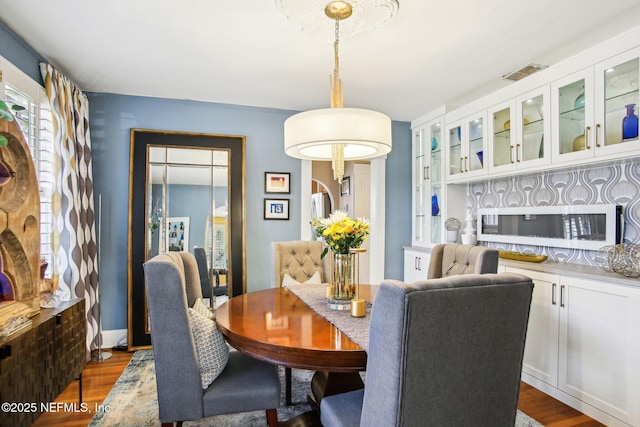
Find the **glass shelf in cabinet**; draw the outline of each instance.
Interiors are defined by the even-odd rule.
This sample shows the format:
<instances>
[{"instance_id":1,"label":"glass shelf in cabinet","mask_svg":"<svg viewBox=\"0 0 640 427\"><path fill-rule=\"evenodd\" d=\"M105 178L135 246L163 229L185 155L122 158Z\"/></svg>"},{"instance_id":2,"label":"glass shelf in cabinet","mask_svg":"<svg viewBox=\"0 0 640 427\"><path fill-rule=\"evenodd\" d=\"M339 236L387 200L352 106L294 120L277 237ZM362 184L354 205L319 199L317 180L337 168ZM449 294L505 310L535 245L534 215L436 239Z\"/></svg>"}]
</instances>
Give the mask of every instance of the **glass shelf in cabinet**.
<instances>
[{"instance_id":1,"label":"glass shelf in cabinet","mask_svg":"<svg viewBox=\"0 0 640 427\"><path fill-rule=\"evenodd\" d=\"M475 152L483 149L483 138L476 138L478 139L471 140L469 145L470 147L470 152Z\"/></svg>"},{"instance_id":2,"label":"glass shelf in cabinet","mask_svg":"<svg viewBox=\"0 0 640 427\"><path fill-rule=\"evenodd\" d=\"M544 130L544 121L543 119L539 119L525 124L523 124L523 134L528 135L538 133L542 133Z\"/></svg>"},{"instance_id":3,"label":"glass shelf in cabinet","mask_svg":"<svg viewBox=\"0 0 640 427\"><path fill-rule=\"evenodd\" d=\"M495 132L494 133L494 138L506 139L510 139L511 135L511 133L510 129L506 129Z\"/></svg>"},{"instance_id":4,"label":"glass shelf in cabinet","mask_svg":"<svg viewBox=\"0 0 640 427\"><path fill-rule=\"evenodd\" d=\"M605 109L608 114L617 110L626 110L625 106L632 103L637 104L639 103L639 90L634 90L605 99Z\"/></svg>"},{"instance_id":5,"label":"glass shelf in cabinet","mask_svg":"<svg viewBox=\"0 0 640 427\"><path fill-rule=\"evenodd\" d=\"M584 106L579 108L573 108L566 111L560 113L560 118L564 120L580 121L584 121L585 119L585 110Z\"/></svg>"}]
</instances>

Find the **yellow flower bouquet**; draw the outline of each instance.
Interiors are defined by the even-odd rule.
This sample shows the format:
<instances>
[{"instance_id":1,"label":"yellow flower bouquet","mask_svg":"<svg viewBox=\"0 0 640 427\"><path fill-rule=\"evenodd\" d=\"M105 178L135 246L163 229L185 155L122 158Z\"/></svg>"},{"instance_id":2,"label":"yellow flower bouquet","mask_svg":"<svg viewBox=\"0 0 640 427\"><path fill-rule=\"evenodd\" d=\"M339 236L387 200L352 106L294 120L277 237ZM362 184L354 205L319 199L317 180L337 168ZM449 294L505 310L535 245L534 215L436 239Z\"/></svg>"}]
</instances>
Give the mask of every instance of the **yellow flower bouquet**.
<instances>
[{"instance_id":1,"label":"yellow flower bouquet","mask_svg":"<svg viewBox=\"0 0 640 427\"><path fill-rule=\"evenodd\" d=\"M359 248L370 233L369 225L369 221L364 218L351 219L345 212L337 210L327 218L320 218L316 217L312 219L311 224L314 228L316 237L323 237L328 246L322 253L323 258L326 254L329 247L335 254L348 254L350 249Z\"/></svg>"}]
</instances>

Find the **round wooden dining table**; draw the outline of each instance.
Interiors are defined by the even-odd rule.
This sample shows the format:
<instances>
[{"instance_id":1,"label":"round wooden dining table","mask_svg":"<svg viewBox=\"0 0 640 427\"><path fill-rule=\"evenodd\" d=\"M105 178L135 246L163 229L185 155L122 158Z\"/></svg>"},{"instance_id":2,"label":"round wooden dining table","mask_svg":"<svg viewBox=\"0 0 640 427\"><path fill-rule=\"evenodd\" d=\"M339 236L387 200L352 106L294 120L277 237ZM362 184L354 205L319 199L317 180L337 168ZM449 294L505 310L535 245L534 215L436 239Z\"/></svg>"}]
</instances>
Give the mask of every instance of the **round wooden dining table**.
<instances>
[{"instance_id":1,"label":"round wooden dining table","mask_svg":"<svg viewBox=\"0 0 640 427\"><path fill-rule=\"evenodd\" d=\"M247 293L231 298L216 310L216 319L218 326L231 346L239 351L257 359L286 367L312 370L316 371L311 382L311 403L317 405L324 396L357 389L364 387L358 372L366 369L367 354L362 348L286 288L279 287ZM372 287L361 285L364 298L371 301L375 292Z\"/></svg>"}]
</instances>

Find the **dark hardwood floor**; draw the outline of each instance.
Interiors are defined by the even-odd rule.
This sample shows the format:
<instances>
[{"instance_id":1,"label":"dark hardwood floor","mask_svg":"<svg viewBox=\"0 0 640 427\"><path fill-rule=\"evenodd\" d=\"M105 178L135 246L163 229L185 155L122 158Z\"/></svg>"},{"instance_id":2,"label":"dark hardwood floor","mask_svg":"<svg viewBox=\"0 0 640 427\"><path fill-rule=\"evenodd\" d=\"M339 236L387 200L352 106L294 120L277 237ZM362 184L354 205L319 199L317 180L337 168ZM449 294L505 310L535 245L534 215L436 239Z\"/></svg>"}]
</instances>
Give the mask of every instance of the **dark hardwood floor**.
<instances>
[{"instance_id":1,"label":"dark hardwood floor","mask_svg":"<svg viewBox=\"0 0 640 427\"><path fill-rule=\"evenodd\" d=\"M604 425L573 409L555 399L522 382L519 400L519 409L544 425L550 427L599 427ZM100 405L111 389L132 357L133 353L112 351L112 357L101 362L93 361L89 362L83 372L83 400L92 412L96 405ZM86 427L93 417L93 413L71 413L60 412L56 413L46 413L40 416L33 426L49 426ZM78 401L78 381L73 381L56 400L56 402L74 403Z\"/></svg>"}]
</instances>

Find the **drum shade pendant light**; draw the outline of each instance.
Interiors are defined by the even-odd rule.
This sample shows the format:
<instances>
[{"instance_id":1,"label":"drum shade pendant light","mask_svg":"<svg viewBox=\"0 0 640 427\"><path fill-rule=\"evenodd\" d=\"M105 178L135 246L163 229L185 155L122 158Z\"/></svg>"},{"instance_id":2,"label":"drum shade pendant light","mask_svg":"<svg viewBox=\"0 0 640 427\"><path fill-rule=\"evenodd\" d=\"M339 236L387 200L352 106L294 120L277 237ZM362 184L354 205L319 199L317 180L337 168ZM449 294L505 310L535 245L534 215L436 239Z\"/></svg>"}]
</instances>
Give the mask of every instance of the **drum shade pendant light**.
<instances>
[{"instance_id":1,"label":"drum shade pendant light","mask_svg":"<svg viewBox=\"0 0 640 427\"><path fill-rule=\"evenodd\" d=\"M339 36L340 22L350 17L353 11L352 5L344 1L333 1L325 6L325 15L335 21L335 30L334 53L335 66L330 79L331 108L313 110L300 113L290 117L284 124L284 137L285 153L292 157L302 159L332 161L334 179L341 183L344 174L344 161L349 160L359 160L372 158L384 155L390 152L392 147L391 126L391 119L383 113L364 109L344 108L342 83L339 76Z\"/></svg>"}]
</instances>

